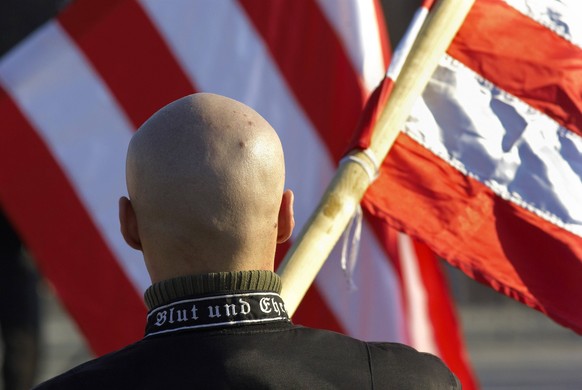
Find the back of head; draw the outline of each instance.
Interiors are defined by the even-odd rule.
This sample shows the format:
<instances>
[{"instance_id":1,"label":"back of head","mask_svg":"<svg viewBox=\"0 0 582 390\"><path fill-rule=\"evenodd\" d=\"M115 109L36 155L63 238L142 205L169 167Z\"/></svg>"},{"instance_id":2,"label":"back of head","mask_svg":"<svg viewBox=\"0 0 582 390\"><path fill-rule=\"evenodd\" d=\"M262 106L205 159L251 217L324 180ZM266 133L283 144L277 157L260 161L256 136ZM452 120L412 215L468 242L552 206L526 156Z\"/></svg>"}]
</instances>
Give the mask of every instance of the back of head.
<instances>
[{"instance_id":1,"label":"back of head","mask_svg":"<svg viewBox=\"0 0 582 390\"><path fill-rule=\"evenodd\" d=\"M258 113L241 103L225 97L211 94L194 94L175 101L154 114L135 134L129 146L127 160L127 184L132 207L135 214L141 249L153 281L195 273L244 270L249 269L271 269L277 238L278 215L283 193L284 177L284 162L281 144L274 130Z\"/></svg>"}]
</instances>

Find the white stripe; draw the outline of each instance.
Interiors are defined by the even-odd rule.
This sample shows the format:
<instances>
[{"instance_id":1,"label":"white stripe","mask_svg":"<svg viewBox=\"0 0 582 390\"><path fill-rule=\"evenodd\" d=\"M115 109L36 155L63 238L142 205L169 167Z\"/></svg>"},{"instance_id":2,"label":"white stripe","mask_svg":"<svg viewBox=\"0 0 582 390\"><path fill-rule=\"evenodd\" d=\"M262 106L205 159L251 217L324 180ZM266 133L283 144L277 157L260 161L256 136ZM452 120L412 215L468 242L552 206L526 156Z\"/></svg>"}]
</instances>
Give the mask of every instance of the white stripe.
<instances>
[{"instance_id":1,"label":"white stripe","mask_svg":"<svg viewBox=\"0 0 582 390\"><path fill-rule=\"evenodd\" d=\"M409 325L402 306L402 287L399 278L378 242L374 230L364 221L362 230L359 256L352 277L356 290L352 291L348 280L341 267L341 241L334 249L317 278L318 285L321 293L334 313L342 313L342 322L348 334L359 339L374 341L391 341L409 343L408 330Z\"/></svg>"},{"instance_id":2,"label":"white stripe","mask_svg":"<svg viewBox=\"0 0 582 390\"><path fill-rule=\"evenodd\" d=\"M348 1L326 0L317 0L321 9L341 39L356 72L363 77L364 85L367 91L372 91L381 80L386 68L383 57L375 7L373 1Z\"/></svg>"},{"instance_id":3,"label":"white stripe","mask_svg":"<svg viewBox=\"0 0 582 390\"><path fill-rule=\"evenodd\" d=\"M420 7L415 13L409 26L404 35L401 39L393 55L392 60L388 69L386 76L392 80L396 81L400 73L408 55L418 35L418 34L428 15L429 10L424 7Z\"/></svg>"},{"instance_id":4,"label":"white stripe","mask_svg":"<svg viewBox=\"0 0 582 390\"><path fill-rule=\"evenodd\" d=\"M131 250L123 240L119 232L117 205L118 197L125 192L124 168L126 148L132 133L132 128L124 114L119 110L114 99L101 80L73 43L55 21L46 25L32 37L5 56L0 64L0 81L33 125L48 146L70 181L113 253L122 260L121 265L134 283L137 291L143 291L147 285L147 275L139 252Z\"/></svg>"},{"instance_id":5,"label":"white stripe","mask_svg":"<svg viewBox=\"0 0 582 390\"><path fill-rule=\"evenodd\" d=\"M415 108L406 127L407 133L425 147L457 169L490 187L496 194L533 212L545 219L577 235L582 237L582 203L579 198L582 191L582 138L561 127L550 118L493 85L457 61L447 56L442 61Z\"/></svg>"},{"instance_id":6,"label":"white stripe","mask_svg":"<svg viewBox=\"0 0 582 390\"><path fill-rule=\"evenodd\" d=\"M579 0L503 0L509 5L525 15L536 21L577 46L582 48L582 23L579 22L582 15L582 2Z\"/></svg>"},{"instance_id":7,"label":"white stripe","mask_svg":"<svg viewBox=\"0 0 582 390\"><path fill-rule=\"evenodd\" d=\"M408 303L409 315L409 327L412 346L422 351L438 355L438 348L436 347L432 324L428 315L429 307L427 296L428 293L421 278L418 261L413 244L412 239L404 234L398 233L398 245L402 267L401 270L403 276Z\"/></svg>"},{"instance_id":8,"label":"white stripe","mask_svg":"<svg viewBox=\"0 0 582 390\"><path fill-rule=\"evenodd\" d=\"M245 102L262 114L277 130L282 140L286 154L287 168L287 185L296 192L296 216L298 229L304 224L320 198L334 170L332 160L311 124L289 91L285 81L244 13L237 5L230 2L192 2L188 0L176 1L176 7L166 7L160 2L153 0L143 0L142 4L180 62L186 73L201 90L223 94ZM387 280L395 280L394 276L389 275L382 279L390 270L374 273L376 293L368 298L370 307L378 308L376 312L366 312L366 322L384 327L382 335L380 331L373 335L381 340L392 339L396 331L389 325L402 315L399 306L389 308L385 297L397 297L395 285L388 286ZM333 305L331 297L327 300L343 327L355 332L360 328L360 318ZM318 286L324 280L330 283L337 283L335 266L339 271L339 264L330 268L326 266L317 279ZM354 302L364 299L359 295L343 295L342 299ZM375 249L373 261L381 264L386 261L380 256L380 251ZM327 290L327 285L319 290Z\"/></svg>"}]
</instances>

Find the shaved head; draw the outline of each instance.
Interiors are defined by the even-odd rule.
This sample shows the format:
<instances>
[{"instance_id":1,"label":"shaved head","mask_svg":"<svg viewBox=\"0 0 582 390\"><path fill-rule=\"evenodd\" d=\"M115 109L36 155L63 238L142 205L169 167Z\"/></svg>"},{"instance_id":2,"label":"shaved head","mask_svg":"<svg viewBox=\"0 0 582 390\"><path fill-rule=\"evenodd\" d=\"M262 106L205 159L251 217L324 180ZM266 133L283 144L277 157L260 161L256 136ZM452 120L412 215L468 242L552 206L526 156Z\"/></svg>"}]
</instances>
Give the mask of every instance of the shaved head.
<instances>
[{"instance_id":1,"label":"shaved head","mask_svg":"<svg viewBox=\"0 0 582 390\"><path fill-rule=\"evenodd\" d=\"M280 210L290 208L293 194L283 191L285 175L283 153L279 138L269 123L253 110L240 102L218 95L202 93L184 97L162 108L143 124L133 137L128 148L126 175L130 201L123 198L120 203L120 215L124 237L131 246L143 251L147 267L153 282L177 276L199 273L256 269L272 269L276 243L285 240L291 232L280 230L293 221L281 220Z\"/></svg>"}]
</instances>

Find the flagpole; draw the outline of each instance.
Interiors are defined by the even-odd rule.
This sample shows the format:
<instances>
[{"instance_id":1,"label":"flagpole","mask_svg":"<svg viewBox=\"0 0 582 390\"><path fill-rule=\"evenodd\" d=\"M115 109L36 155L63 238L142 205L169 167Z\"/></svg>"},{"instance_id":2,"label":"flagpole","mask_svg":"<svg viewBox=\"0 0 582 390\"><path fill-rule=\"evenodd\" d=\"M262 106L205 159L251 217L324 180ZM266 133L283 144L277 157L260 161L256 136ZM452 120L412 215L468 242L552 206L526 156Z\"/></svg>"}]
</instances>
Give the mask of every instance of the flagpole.
<instances>
[{"instance_id":1,"label":"flagpole","mask_svg":"<svg viewBox=\"0 0 582 390\"><path fill-rule=\"evenodd\" d=\"M345 229L372 180L369 173L377 170L376 164L383 161L403 126L416 100L422 92L439 61L450 44L475 0L440 0L431 10L408 55L388 100L374 127L368 152L358 151L351 152L350 157L341 164L318 206L308 221L277 271L280 275L283 283L282 296L285 301L287 313L293 314L333 248Z\"/></svg>"}]
</instances>

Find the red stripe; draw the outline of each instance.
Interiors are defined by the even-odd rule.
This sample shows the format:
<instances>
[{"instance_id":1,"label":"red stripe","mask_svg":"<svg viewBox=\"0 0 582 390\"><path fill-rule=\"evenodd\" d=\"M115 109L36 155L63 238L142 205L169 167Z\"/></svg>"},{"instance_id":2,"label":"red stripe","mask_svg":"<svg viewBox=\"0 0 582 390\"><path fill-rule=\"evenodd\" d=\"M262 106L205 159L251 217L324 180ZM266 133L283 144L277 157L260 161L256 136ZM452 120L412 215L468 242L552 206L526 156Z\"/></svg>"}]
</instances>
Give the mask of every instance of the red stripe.
<instances>
[{"instance_id":1,"label":"red stripe","mask_svg":"<svg viewBox=\"0 0 582 390\"><path fill-rule=\"evenodd\" d=\"M121 269L61 169L53 159L48 149L4 90L0 89L0 115L3 121L3 129L0 133L0 163L5 169L0 170L0 202L36 259L43 273L52 283L65 306L73 314L95 353L100 355L135 341L142 336L146 311L142 300Z\"/></svg>"},{"instance_id":2,"label":"red stripe","mask_svg":"<svg viewBox=\"0 0 582 390\"><path fill-rule=\"evenodd\" d=\"M428 313L432 326L434 337L440 356L460 380L463 389L470 390L478 388L474 375L468 363L468 359L465 353L465 348L456 314L448 288L448 283L438 259L427 245L413 239L414 248L422 281L428 301Z\"/></svg>"},{"instance_id":3,"label":"red stripe","mask_svg":"<svg viewBox=\"0 0 582 390\"><path fill-rule=\"evenodd\" d=\"M267 1L239 0L255 27L261 35L291 90L332 154L334 161L338 161L346 150L356 125L367 95L340 41L324 15L314 1Z\"/></svg>"},{"instance_id":4,"label":"red stripe","mask_svg":"<svg viewBox=\"0 0 582 390\"><path fill-rule=\"evenodd\" d=\"M194 88L143 9L135 1L125 0L111 0L103 1L79 0L72 4L59 18L61 24L97 70L136 127L142 124L146 119L163 106L176 99L194 92Z\"/></svg>"},{"instance_id":5,"label":"red stripe","mask_svg":"<svg viewBox=\"0 0 582 390\"><path fill-rule=\"evenodd\" d=\"M405 135L400 135L383 166L382 174L367 192L364 202L374 214L386 219L390 224L427 243L437 253L475 279L485 283L497 290L545 313L558 322L582 333L582 313L579 309L579 304L582 300L582 239L497 196L485 185L462 174Z\"/></svg>"},{"instance_id":6,"label":"red stripe","mask_svg":"<svg viewBox=\"0 0 582 390\"><path fill-rule=\"evenodd\" d=\"M435 0L423 0L421 7L422 7L428 10L432 10L431 9L435 2Z\"/></svg>"},{"instance_id":7,"label":"red stripe","mask_svg":"<svg viewBox=\"0 0 582 390\"><path fill-rule=\"evenodd\" d=\"M499 0L481 0L476 2L449 50L449 54L504 90L520 98L533 107L553 118L559 123L582 136L582 66L582 49L567 41Z\"/></svg>"}]
</instances>

